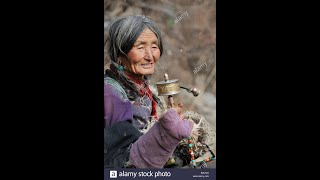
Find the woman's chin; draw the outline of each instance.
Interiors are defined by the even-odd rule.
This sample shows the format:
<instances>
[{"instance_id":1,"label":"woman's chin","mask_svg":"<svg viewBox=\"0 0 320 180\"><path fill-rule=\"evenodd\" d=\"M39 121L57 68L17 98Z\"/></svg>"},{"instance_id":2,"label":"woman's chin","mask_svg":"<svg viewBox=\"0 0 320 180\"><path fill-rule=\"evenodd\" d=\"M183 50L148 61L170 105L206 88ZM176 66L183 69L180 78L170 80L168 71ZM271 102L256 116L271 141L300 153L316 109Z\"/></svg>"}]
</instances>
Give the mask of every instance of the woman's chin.
<instances>
[{"instance_id":1,"label":"woman's chin","mask_svg":"<svg viewBox=\"0 0 320 180\"><path fill-rule=\"evenodd\" d=\"M147 69L149 70L145 70L141 71L141 74L144 75L152 75L154 73L154 69Z\"/></svg>"}]
</instances>

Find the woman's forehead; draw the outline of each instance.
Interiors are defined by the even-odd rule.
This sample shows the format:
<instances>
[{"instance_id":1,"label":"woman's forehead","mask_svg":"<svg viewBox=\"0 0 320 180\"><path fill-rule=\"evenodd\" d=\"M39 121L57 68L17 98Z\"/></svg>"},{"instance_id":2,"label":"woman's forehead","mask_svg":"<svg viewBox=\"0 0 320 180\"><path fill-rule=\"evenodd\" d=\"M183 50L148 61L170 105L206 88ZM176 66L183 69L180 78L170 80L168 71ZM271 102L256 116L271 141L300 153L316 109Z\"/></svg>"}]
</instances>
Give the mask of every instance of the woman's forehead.
<instances>
[{"instance_id":1,"label":"woman's forehead","mask_svg":"<svg viewBox=\"0 0 320 180\"><path fill-rule=\"evenodd\" d=\"M145 28L147 29L144 29L137 39L136 42L138 41L142 41L149 40L147 41L152 40L156 40L156 41L158 40L157 37L154 32L152 32L149 28Z\"/></svg>"}]
</instances>

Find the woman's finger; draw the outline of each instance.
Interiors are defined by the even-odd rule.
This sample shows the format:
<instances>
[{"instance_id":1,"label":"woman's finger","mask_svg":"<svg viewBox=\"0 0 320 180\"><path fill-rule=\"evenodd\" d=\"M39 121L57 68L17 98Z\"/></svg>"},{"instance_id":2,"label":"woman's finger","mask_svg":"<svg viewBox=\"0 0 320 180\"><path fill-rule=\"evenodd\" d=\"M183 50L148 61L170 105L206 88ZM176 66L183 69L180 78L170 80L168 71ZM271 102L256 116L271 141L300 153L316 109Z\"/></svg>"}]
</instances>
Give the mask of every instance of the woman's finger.
<instances>
[{"instance_id":1,"label":"woman's finger","mask_svg":"<svg viewBox=\"0 0 320 180\"><path fill-rule=\"evenodd\" d=\"M183 103L178 103L178 107L183 108Z\"/></svg>"}]
</instances>

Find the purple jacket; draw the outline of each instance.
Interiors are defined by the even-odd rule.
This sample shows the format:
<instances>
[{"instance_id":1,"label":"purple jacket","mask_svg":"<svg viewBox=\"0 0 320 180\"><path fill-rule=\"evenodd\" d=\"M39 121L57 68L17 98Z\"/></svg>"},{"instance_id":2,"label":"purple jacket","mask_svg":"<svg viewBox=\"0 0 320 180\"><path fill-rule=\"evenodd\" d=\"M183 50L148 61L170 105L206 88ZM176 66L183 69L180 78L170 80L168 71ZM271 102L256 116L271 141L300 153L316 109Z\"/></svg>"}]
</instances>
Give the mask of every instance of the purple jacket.
<instances>
[{"instance_id":1,"label":"purple jacket","mask_svg":"<svg viewBox=\"0 0 320 180\"><path fill-rule=\"evenodd\" d=\"M122 96L120 92L110 85L106 84L104 90L104 112L105 128L106 128L118 122L123 121L129 121L131 122L133 118L133 114L131 102L129 100L125 100Z\"/></svg>"},{"instance_id":2,"label":"purple jacket","mask_svg":"<svg viewBox=\"0 0 320 180\"><path fill-rule=\"evenodd\" d=\"M182 120L174 109L170 109L160 118L158 122L151 123L151 100L147 97L141 97L135 101L130 101L127 97L124 90L118 87L116 83L106 83L104 90L104 108L105 114L104 116L106 129L119 122L127 121L133 124L133 126L144 134L135 142L131 143L130 157L126 157L136 168L161 168L170 157L178 144L183 138L190 136L193 123L187 120Z\"/></svg>"}]
</instances>

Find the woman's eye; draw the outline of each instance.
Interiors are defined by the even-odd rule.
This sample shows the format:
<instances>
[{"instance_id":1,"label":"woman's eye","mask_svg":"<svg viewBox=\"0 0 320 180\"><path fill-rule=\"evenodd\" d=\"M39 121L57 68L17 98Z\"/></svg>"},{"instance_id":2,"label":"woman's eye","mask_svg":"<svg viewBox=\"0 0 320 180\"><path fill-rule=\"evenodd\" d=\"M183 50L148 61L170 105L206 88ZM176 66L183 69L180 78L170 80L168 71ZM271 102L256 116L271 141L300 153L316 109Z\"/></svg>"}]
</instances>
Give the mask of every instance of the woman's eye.
<instances>
[{"instance_id":1,"label":"woman's eye","mask_svg":"<svg viewBox=\"0 0 320 180\"><path fill-rule=\"evenodd\" d=\"M145 47L138 47L138 49L143 49Z\"/></svg>"}]
</instances>

